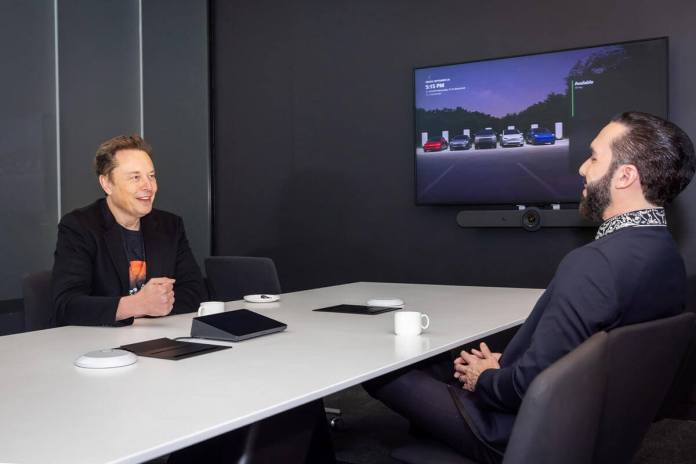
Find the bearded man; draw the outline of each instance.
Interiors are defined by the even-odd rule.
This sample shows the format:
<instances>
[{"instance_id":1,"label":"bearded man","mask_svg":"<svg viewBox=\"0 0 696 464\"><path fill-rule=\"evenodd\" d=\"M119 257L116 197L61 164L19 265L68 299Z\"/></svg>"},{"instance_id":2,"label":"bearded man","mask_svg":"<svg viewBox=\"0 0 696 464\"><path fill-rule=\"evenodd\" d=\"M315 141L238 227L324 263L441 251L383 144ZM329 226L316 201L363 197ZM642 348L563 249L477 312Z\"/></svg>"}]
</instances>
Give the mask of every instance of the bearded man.
<instances>
[{"instance_id":1,"label":"bearded man","mask_svg":"<svg viewBox=\"0 0 696 464\"><path fill-rule=\"evenodd\" d=\"M591 144L591 154L578 171L586 181L579 210L585 217L602 222L594 241L569 253L561 262L554 277L526 320L502 353L492 353L484 342L478 350L464 351L454 360L440 358L388 375L364 384L370 394L410 420L414 427L443 442L467 457L481 463L501 463L517 412L527 389L538 374L598 331L606 331L622 326L672 316L684 311L686 296L686 275L684 263L667 227L664 206L675 198L689 183L696 167L693 144L687 135L673 123L645 113L627 112L616 116L600 132Z\"/></svg>"}]
</instances>

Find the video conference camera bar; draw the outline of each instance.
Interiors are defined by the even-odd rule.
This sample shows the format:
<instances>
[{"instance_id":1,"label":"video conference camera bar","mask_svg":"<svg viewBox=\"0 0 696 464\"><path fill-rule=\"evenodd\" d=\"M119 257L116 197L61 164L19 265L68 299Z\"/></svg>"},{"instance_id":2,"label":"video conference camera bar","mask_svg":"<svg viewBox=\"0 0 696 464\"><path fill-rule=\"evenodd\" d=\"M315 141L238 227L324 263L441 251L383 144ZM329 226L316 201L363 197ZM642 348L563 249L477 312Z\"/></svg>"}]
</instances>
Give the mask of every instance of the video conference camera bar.
<instances>
[{"instance_id":1,"label":"video conference camera bar","mask_svg":"<svg viewBox=\"0 0 696 464\"><path fill-rule=\"evenodd\" d=\"M504 210L470 210L460 211L457 215L457 224L464 228L515 228L520 227L531 232L536 231L544 227L564 228L587 227L598 227L597 223L586 220L580 216L578 209L560 209L560 205L553 205L549 208L527 207L523 205L518 205L518 209Z\"/></svg>"}]
</instances>

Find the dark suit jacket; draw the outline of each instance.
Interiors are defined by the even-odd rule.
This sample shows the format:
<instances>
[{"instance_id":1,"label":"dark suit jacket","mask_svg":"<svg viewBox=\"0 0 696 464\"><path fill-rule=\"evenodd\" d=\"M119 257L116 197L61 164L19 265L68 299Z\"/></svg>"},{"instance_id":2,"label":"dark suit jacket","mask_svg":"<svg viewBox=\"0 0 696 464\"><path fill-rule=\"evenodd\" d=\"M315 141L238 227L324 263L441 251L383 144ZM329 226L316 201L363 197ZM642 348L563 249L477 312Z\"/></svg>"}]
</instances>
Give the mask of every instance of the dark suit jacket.
<instances>
[{"instance_id":1,"label":"dark suit jacket","mask_svg":"<svg viewBox=\"0 0 696 464\"><path fill-rule=\"evenodd\" d=\"M132 318L116 323L115 316L120 298L128 295L128 264L122 240L122 233L103 198L94 203L66 214L58 224L58 236L54 260L52 290L56 320L57 324L88 325L127 325L133 322ZM174 214L154 209L141 219L141 230L144 238L147 264L146 279L154 277L168 277L176 279L174 287L175 301L172 314L195 311L205 296L201 272L190 249L185 233L182 219Z\"/></svg>"},{"instance_id":2,"label":"dark suit jacket","mask_svg":"<svg viewBox=\"0 0 696 464\"><path fill-rule=\"evenodd\" d=\"M670 316L680 313L686 305L686 274L683 261L669 232L666 227L632 227L619 230L571 252L562 260L552 281L503 353L500 369L490 369L481 373L474 394L456 389L455 397L466 420L479 438L499 451L503 451L509 438L515 417L524 395L534 378L543 370L598 331L609 330L621 326Z\"/></svg>"}]
</instances>

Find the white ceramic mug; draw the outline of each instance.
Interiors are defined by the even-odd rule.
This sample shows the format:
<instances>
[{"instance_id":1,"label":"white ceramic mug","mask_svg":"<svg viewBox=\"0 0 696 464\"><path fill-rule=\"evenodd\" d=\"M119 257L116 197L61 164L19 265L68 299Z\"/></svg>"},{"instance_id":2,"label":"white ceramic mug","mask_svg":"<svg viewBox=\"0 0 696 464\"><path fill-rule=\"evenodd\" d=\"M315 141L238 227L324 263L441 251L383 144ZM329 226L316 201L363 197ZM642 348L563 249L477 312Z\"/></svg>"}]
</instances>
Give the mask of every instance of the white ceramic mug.
<instances>
[{"instance_id":1,"label":"white ceramic mug","mask_svg":"<svg viewBox=\"0 0 696 464\"><path fill-rule=\"evenodd\" d=\"M394 331L396 335L420 335L422 331L428 328L430 324L430 320L427 314L413 311L399 311L394 313Z\"/></svg>"},{"instance_id":2,"label":"white ceramic mug","mask_svg":"<svg viewBox=\"0 0 696 464\"><path fill-rule=\"evenodd\" d=\"M198 316L204 316L224 312L225 308L224 307L224 302L214 301L209 301L205 302L202 302L198 310Z\"/></svg>"}]
</instances>

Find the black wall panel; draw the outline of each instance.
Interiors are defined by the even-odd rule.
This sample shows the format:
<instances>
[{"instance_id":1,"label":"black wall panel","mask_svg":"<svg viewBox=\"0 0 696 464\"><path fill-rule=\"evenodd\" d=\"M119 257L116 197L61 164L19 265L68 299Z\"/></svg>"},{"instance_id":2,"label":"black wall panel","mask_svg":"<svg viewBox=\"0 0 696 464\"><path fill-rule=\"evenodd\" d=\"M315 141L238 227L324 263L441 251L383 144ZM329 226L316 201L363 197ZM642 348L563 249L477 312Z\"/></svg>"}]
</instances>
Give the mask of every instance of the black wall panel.
<instances>
[{"instance_id":1,"label":"black wall panel","mask_svg":"<svg viewBox=\"0 0 696 464\"><path fill-rule=\"evenodd\" d=\"M142 3L143 97L144 136L153 147L159 190L155 206L182 216L191 248L202 266L204 257L210 255L209 164L209 120L208 27L207 4L206 0L147 0Z\"/></svg>"},{"instance_id":2,"label":"black wall panel","mask_svg":"<svg viewBox=\"0 0 696 464\"><path fill-rule=\"evenodd\" d=\"M104 195L95 176L93 164L94 155L99 144L115 135L140 133L140 70L139 5L137 0L112 1L72 0L58 2L58 48L59 72L60 140L62 214L86 205Z\"/></svg>"},{"instance_id":3,"label":"black wall panel","mask_svg":"<svg viewBox=\"0 0 696 464\"><path fill-rule=\"evenodd\" d=\"M214 163L216 254L266 255L276 259L284 291L362 280L538 287L545 287L565 253L593 238L593 230L547 229L532 233L514 229L461 229L454 223L458 207L414 207L412 67L585 46L666 35L671 37L671 118L696 137L696 93L689 79L695 72L689 49L695 38L691 20L696 14L695 3L667 0L658 9L649 1L528 2L439 0L430 2L381 0L365 1L336 0L329 2L306 0L289 1L213 1ZM696 272L695 241L689 234L696 220L688 205L695 194L693 185L668 212L691 273Z\"/></svg>"},{"instance_id":4,"label":"black wall panel","mask_svg":"<svg viewBox=\"0 0 696 464\"><path fill-rule=\"evenodd\" d=\"M38 0L30 2L17 0L3 2L0 9L0 62L4 63L0 77L0 125L2 129L0 137L0 263L0 334L3 329L3 309L7 303L14 307L13 301L21 296L21 277L29 272L50 267L55 243L55 226L58 210L56 171L57 167L55 143L56 139L54 40L54 17L53 2L49 0Z\"/></svg>"}]
</instances>

